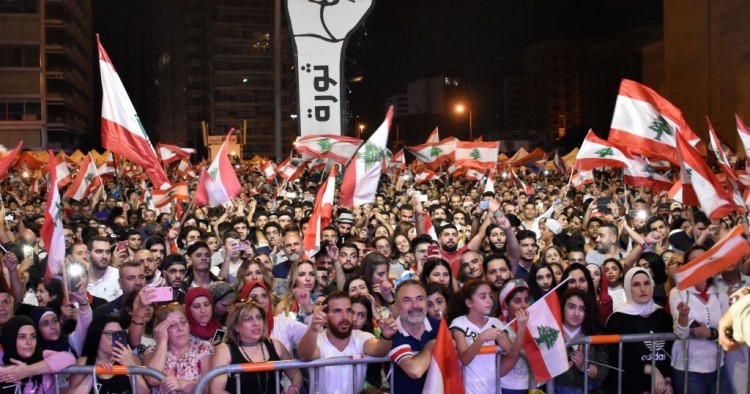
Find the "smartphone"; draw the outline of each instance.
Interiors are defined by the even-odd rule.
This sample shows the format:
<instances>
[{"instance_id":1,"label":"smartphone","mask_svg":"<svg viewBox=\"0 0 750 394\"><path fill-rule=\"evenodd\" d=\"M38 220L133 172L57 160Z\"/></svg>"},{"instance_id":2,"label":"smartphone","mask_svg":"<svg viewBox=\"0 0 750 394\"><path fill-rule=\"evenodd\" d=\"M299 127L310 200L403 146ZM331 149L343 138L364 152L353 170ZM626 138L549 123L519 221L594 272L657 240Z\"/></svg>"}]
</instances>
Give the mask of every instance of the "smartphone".
<instances>
[{"instance_id":1,"label":"smartphone","mask_svg":"<svg viewBox=\"0 0 750 394\"><path fill-rule=\"evenodd\" d=\"M486 210L489 209L489 201L483 200L479 202L479 206L482 210Z\"/></svg>"},{"instance_id":2,"label":"smartphone","mask_svg":"<svg viewBox=\"0 0 750 394\"><path fill-rule=\"evenodd\" d=\"M561 205L562 203L562 202L560 198L555 198L553 202L553 206L555 206L556 207Z\"/></svg>"},{"instance_id":3,"label":"smartphone","mask_svg":"<svg viewBox=\"0 0 750 394\"><path fill-rule=\"evenodd\" d=\"M602 197L597 200L597 210L601 212L608 213L612 212L608 206L612 201L612 199L608 197Z\"/></svg>"},{"instance_id":4,"label":"smartphone","mask_svg":"<svg viewBox=\"0 0 750 394\"><path fill-rule=\"evenodd\" d=\"M112 347L116 349L116 343L120 343L124 346L128 346L128 332L125 330L120 330L118 331L114 331L112 334Z\"/></svg>"},{"instance_id":5,"label":"smartphone","mask_svg":"<svg viewBox=\"0 0 750 394\"><path fill-rule=\"evenodd\" d=\"M215 332L213 337L211 341L212 344L217 344L223 342L224 338L226 334L226 330L222 329L217 329Z\"/></svg>"},{"instance_id":6,"label":"smartphone","mask_svg":"<svg viewBox=\"0 0 750 394\"><path fill-rule=\"evenodd\" d=\"M116 247L117 251L126 250L127 248L127 241L118 241Z\"/></svg>"},{"instance_id":7,"label":"smartphone","mask_svg":"<svg viewBox=\"0 0 750 394\"><path fill-rule=\"evenodd\" d=\"M157 302L171 302L173 299L173 288L169 286L163 287L155 287L147 298L147 301L152 303Z\"/></svg>"},{"instance_id":8,"label":"smartphone","mask_svg":"<svg viewBox=\"0 0 750 394\"><path fill-rule=\"evenodd\" d=\"M68 291L69 292L76 292L82 280L87 274L85 266L81 263L77 261L72 261L65 266L65 275Z\"/></svg>"},{"instance_id":9,"label":"smartphone","mask_svg":"<svg viewBox=\"0 0 750 394\"><path fill-rule=\"evenodd\" d=\"M11 212L6 215L4 220L7 221L14 221L15 219L15 213Z\"/></svg>"},{"instance_id":10,"label":"smartphone","mask_svg":"<svg viewBox=\"0 0 750 394\"><path fill-rule=\"evenodd\" d=\"M427 256L439 255L439 249L438 245L437 245L432 244L428 246L427 252Z\"/></svg>"},{"instance_id":11,"label":"smartphone","mask_svg":"<svg viewBox=\"0 0 750 394\"><path fill-rule=\"evenodd\" d=\"M33 247L28 245L24 245L23 248L23 250L25 258L28 258L32 256L34 251Z\"/></svg>"},{"instance_id":12,"label":"smartphone","mask_svg":"<svg viewBox=\"0 0 750 394\"><path fill-rule=\"evenodd\" d=\"M423 203L427 201L428 198L426 194L421 194L421 192L418 196L419 201Z\"/></svg>"}]
</instances>

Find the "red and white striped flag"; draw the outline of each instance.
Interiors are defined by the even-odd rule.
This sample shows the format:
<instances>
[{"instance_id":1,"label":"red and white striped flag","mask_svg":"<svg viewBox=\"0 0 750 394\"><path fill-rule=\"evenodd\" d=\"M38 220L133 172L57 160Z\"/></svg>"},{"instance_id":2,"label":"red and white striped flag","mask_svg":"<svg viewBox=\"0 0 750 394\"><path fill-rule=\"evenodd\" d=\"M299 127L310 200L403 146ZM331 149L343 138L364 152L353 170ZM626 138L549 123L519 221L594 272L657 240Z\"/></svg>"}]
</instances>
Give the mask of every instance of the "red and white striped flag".
<instances>
[{"instance_id":1,"label":"red and white striped flag","mask_svg":"<svg viewBox=\"0 0 750 394\"><path fill-rule=\"evenodd\" d=\"M513 170L509 170L511 184L517 187L522 190L525 194L529 195L534 194L534 193L533 189L524 182L517 176Z\"/></svg>"},{"instance_id":2,"label":"red and white striped flag","mask_svg":"<svg viewBox=\"0 0 750 394\"><path fill-rule=\"evenodd\" d=\"M536 382L541 383L553 378L567 371L570 367L564 339L562 333L562 317L559 299L556 291L551 291L532 304L527 310L528 316L527 329L525 333L523 346Z\"/></svg>"},{"instance_id":3,"label":"red and white striped flag","mask_svg":"<svg viewBox=\"0 0 750 394\"><path fill-rule=\"evenodd\" d=\"M708 122L709 138L709 146L711 151L716 158L718 163L722 169L726 176L734 180L738 179L737 175L735 174L729 161L723 149L720 141L714 130L709 118L706 116L707 124Z\"/></svg>"},{"instance_id":4,"label":"red and white striped flag","mask_svg":"<svg viewBox=\"0 0 750 394\"><path fill-rule=\"evenodd\" d=\"M429 181L434 179L438 179L439 175L436 173L427 169L424 169L424 170L416 174L415 179L416 184L421 184Z\"/></svg>"},{"instance_id":5,"label":"red and white striped flag","mask_svg":"<svg viewBox=\"0 0 750 394\"><path fill-rule=\"evenodd\" d=\"M90 154L87 154L81 164L79 172L71 185L66 191L65 196L74 200L81 201L91 194L97 191L102 186L102 181L94 162Z\"/></svg>"},{"instance_id":6,"label":"red and white striped flag","mask_svg":"<svg viewBox=\"0 0 750 394\"><path fill-rule=\"evenodd\" d=\"M191 180L197 177L197 175L188 159L181 159L178 165L177 170L178 175L184 179Z\"/></svg>"},{"instance_id":7,"label":"red and white striped flag","mask_svg":"<svg viewBox=\"0 0 750 394\"><path fill-rule=\"evenodd\" d=\"M464 174L463 174L465 178L474 181L478 182L481 181L484 176L484 173L476 170L472 168L466 168L466 170Z\"/></svg>"},{"instance_id":8,"label":"red and white striped flag","mask_svg":"<svg viewBox=\"0 0 750 394\"><path fill-rule=\"evenodd\" d=\"M127 158L133 162L143 167L154 185L160 188L169 184L167 174L163 168L119 77L112 63L100 42L98 33L97 39L102 87L103 92L101 125L102 133L102 145L114 153Z\"/></svg>"},{"instance_id":9,"label":"red and white striped flag","mask_svg":"<svg viewBox=\"0 0 750 394\"><path fill-rule=\"evenodd\" d=\"M424 217L423 221L425 234L429 235L434 240L437 242L439 239L437 233L430 216L428 211L426 209L424 213Z\"/></svg>"},{"instance_id":10,"label":"red and white striped flag","mask_svg":"<svg viewBox=\"0 0 750 394\"><path fill-rule=\"evenodd\" d=\"M394 168L404 168L406 165L405 159L404 152L403 148L402 148L392 156L391 160L389 164L389 167Z\"/></svg>"},{"instance_id":11,"label":"red and white striped flag","mask_svg":"<svg viewBox=\"0 0 750 394\"><path fill-rule=\"evenodd\" d=\"M406 150L415 155L416 159L423 163L427 164L430 168L434 169L438 168L440 164L451 161L455 152L459 140L454 137L449 137L437 142L433 142L420 145L405 147Z\"/></svg>"},{"instance_id":12,"label":"red and white striped flag","mask_svg":"<svg viewBox=\"0 0 750 394\"><path fill-rule=\"evenodd\" d=\"M463 382L463 373L453 341L445 319L440 319L438 331L433 350L430 365L427 372L422 394L456 394L465 393Z\"/></svg>"},{"instance_id":13,"label":"red and white striped flag","mask_svg":"<svg viewBox=\"0 0 750 394\"><path fill-rule=\"evenodd\" d=\"M189 148L182 148L172 145L160 143L157 144L161 158L162 162L166 165L179 160L184 159L189 159L190 155L195 154L195 149Z\"/></svg>"},{"instance_id":14,"label":"red and white striped flag","mask_svg":"<svg viewBox=\"0 0 750 394\"><path fill-rule=\"evenodd\" d=\"M340 189L340 205L344 207L350 207L374 202L387 151L387 142L394 112L394 107L390 106L384 121L372 135L358 150L356 155L351 161L344 174Z\"/></svg>"},{"instance_id":15,"label":"red and white striped flag","mask_svg":"<svg viewBox=\"0 0 750 394\"><path fill-rule=\"evenodd\" d=\"M70 183L72 179L69 169L68 164L65 160L57 160L56 170L56 174L58 179L57 182L60 188L64 187Z\"/></svg>"},{"instance_id":16,"label":"red and white striped flag","mask_svg":"<svg viewBox=\"0 0 750 394\"><path fill-rule=\"evenodd\" d=\"M425 144L434 143L436 143L440 141L439 136L439 131L437 126L430 134L425 142Z\"/></svg>"},{"instance_id":17,"label":"red and white striped flag","mask_svg":"<svg viewBox=\"0 0 750 394\"><path fill-rule=\"evenodd\" d=\"M274 183L276 180L276 172L277 168L275 163L269 159L263 159L261 166L261 171L263 175L268 183Z\"/></svg>"},{"instance_id":18,"label":"red and white striped flag","mask_svg":"<svg viewBox=\"0 0 750 394\"><path fill-rule=\"evenodd\" d=\"M580 148L572 169L581 170L589 170L606 167L619 168L626 168L628 165L628 159L624 153L614 145L596 136L590 128Z\"/></svg>"},{"instance_id":19,"label":"red and white striped flag","mask_svg":"<svg viewBox=\"0 0 750 394\"><path fill-rule=\"evenodd\" d=\"M174 200L184 201L188 201L189 193L187 182L183 181L173 185L173 186L168 189L163 190L155 189L151 192L153 203L155 207L160 208L167 206Z\"/></svg>"},{"instance_id":20,"label":"red and white striped flag","mask_svg":"<svg viewBox=\"0 0 750 394\"><path fill-rule=\"evenodd\" d=\"M633 153L639 153L649 158L663 158L675 164L679 164L676 149L676 136L679 132L693 146L697 145L700 141L687 124L680 110L653 90L634 81L623 79L621 83L616 103L609 136L609 141L613 142Z\"/></svg>"},{"instance_id":21,"label":"red and white striped flag","mask_svg":"<svg viewBox=\"0 0 750 394\"><path fill-rule=\"evenodd\" d=\"M317 134L315 135L309 135L298 137L294 144L295 149L301 154L310 158L324 159L328 159L344 166L353 157L363 140L346 136Z\"/></svg>"},{"instance_id":22,"label":"red and white striped flag","mask_svg":"<svg viewBox=\"0 0 750 394\"><path fill-rule=\"evenodd\" d=\"M583 171L577 172L571 176L570 180L570 184L577 190L581 188L582 186L594 183L594 175L592 170Z\"/></svg>"},{"instance_id":23,"label":"red and white striped flag","mask_svg":"<svg viewBox=\"0 0 750 394\"><path fill-rule=\"evenodd\" d=\"M288 182L292 182L301 176L302 172L305 170L306 162L299 158L294 158L290 157L280 163L276 169L277 173L285 180Z\"/></svg>"},{"instance_id":24,"label":"red and white striped flag","mask_svg":"<svg viewBox=\"0 0 750 394\"><path fill-rule=\"evenodd\" d=\"M656 172L643 157L637 155L628 158L629 162L627 167L623 169L623 180L625 184L637 187L649 187L658 192L672 188L673 184L670 178ZM593 183L593 176L591 180Z\"/></svg>"},{"instance_id":25,"label":"red and white striped flag","mask_svg":"<svg viewBox=\"0 0 750 394\"><path fill-rule=\"evenodd\" d=\"M100 176L107 174L116 174L116 160L112 152L108 152L104 162L97 170Z\"/></svg>"},{"instance_id":26,"label":"red and white striped flag","mask_svg":"<svg viewBox=\"0 0 750 394\"><path fill-rule=\"evenodd\" d=\"M565 174L569 172L569 170L570 170L565 162L560 156L558 150L557 152L556 150L553 158L553 162L555 167L561 174Z\"/></svg>"},{"instance_id":27,"label":"red and white striped flag","mask_svg":"<svg viewBox=\"0 0 750 394\"><path fill-rule=\"evenodd\" d=\"M738 134L742 143L745 153L746 161L749 161L750 155L750 130L745 124L739 116L735 114L736 121Z\"/></svg>"},{"instance_id":28,"label":"red and white striped flag","mask_svg":"<svg viewBox=\"0 0 750 394\"><path fill-rule=\"evenodd\" d=\"M315 206L307 227L304 233L304 250L307 258L313 259L320 249L321 243L321 236L323 229L331 223L335 190L335 179L337 175L337 166L333 165L325 183L318 193Z\"/></svg>"},{"instance_id":29,"label":"red and white striped flag","mask_svg":"<svg viewBox=\"0 0 750 394\"><path fill-rule=\"evenodd\" d=\"M50 150L49 155L50 182L45 212L45 219L41 230L41 234L47 254L47 265L44 279L48 279L55 275L61 274L63 262L65 257L65 243L62 218L62 213L61 199L58 187L56 158Z\"/></svg>"},{"instance_id":30,"label":"red and white striped flag","mask_svg":"<svg viewBox=\"0 0 750 394\"><path fill-rule=\"evenodd\" d=\"M7 174L9 170L12 166L18 155L23 144L23 141L20 141L15 148L6 155L0 161L0 179L3 179Z\"/></svg>"},{"instance_id":31,"label":"red and white striped flag","mask_svg":"<svg viewBox=\"0 0 750 394\"><path fill-rule=\"evenodd\" d=\"M499 147L499 142L473 142L459 141L454 156L454 163L458 164L464 167L480 169L491 169L496 167L497 163Z\"/></svg>"},{"instance_id":32,"label":"red and white striped flag","mask_svg":"<svg viewBox=\"0 0 750 394\"><path fill-rule=\"evenodd\" d=\"M728 232L723 238L707 251L695 259L680 267L675 274L675 279L680 290L684 290L709 278L714 276L719 273L743 260L750 252L750 243L744 235L747 229L744 225L739 225Z\"/></svg>"},{"instance_id":33,"label":"red and white striped flag","mask_svg":"<svg viewBox=\"0 0 750 394\"><path fill-rule=\"evenodd\" d=\"M682 204L692 206L699 206L704 213L711 219L720 219L730 214L735 208L732 198L722 186L707 164L696 150L685 140L681 134L676 134L676 140L678 157L681 169L682 195Z\"/></svg>"},{"instance_id":34,"label":"red and white striped flag","mask_svg":"<svg viewBox=\"0 0 750 394\"><path fill-rule=\"evenodd\" d=\"M241 191L241 186L234 169L228 157L228 145L235 129L231 129L227 137L224 141L219 151L209 167L207 171L202 168L195 195L195 204L197 207L212 206L223 204L238 196Z\"/></svg>"}]
</instances>

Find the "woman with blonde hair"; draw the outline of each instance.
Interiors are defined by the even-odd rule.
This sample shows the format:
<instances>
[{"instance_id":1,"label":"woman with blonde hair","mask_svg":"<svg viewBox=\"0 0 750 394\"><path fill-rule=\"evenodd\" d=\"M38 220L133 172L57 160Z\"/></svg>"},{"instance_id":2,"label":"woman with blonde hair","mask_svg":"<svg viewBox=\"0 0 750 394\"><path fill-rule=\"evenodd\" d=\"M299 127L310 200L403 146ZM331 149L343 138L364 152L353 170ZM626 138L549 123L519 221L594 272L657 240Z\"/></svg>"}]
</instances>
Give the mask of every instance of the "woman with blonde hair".
<instances>
[{"instance_id":1,"label":"woman with blonde hair","mask_svg":"<svg viewBox=\"0 0 750 394\"><path fill-rule=\"evenodd\" d=\"M305 322L307 317L312 315L313 310L312 305L311 295L315 293L319 292L319 286L317 272L316 268L313 262L309 260L301 260L292 265L289 272L287 290L275 308L275 314L298 319L298 321Z\"/></svg>"},{"instance_id":2,"label":"woman with blonde hair","mask_svg":"<svg viewBox=\"0 0 750 394\"><path fill-rule=\"evenodd\" d=\"M266 321L267 315L264 308L258 303L252 300L236 303L227 319L227 332L225 343L220 344L212 358L212 368L218 368L230 364L267 362L291 359L289 351L276 339L269 339ZM240 375L240 385L244 391L256 393L265 393L274 392L277 384L274 372L263 372L245 373ZM220 375L211 381L211 393L237 393L237 384L226 375ZM285 392L291 394L299 393L303 380L301 372L297 369L286 369L285 373L292 382Z\"/></svg>"}]
</instances>

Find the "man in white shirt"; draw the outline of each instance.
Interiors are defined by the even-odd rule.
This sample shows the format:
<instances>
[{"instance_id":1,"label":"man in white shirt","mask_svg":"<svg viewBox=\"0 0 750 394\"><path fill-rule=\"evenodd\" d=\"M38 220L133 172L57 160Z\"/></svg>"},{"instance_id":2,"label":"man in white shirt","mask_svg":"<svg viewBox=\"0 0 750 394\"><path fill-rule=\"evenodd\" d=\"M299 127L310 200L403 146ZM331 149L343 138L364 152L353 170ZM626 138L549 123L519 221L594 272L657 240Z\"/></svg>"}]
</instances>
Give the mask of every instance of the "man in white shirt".
<instances>
[{"instance_id":1,"label":"man in white shirt","mask_svg":"<svg viewBox=\"0 0 750 394\"><path fill-rule=\"evenodd\" d=\"M117 269L110 265L111 261L119 258L119 255L113 255L110 249L111 245L109 239L103 236L95 236L88 240L89 257L90 261L88 273L89 279L87 290L91 295L102 298L110 302L123 294L119 283L119 273Z\"/></svg>"},{"instance_id":2,"label":"man in white shirt","mask_svg":"<svg viewBox=\"0 0 750 394\"><path fill-rule=\"evenodd\" d=\"M379 320L378 324L381 329L382 339L378 340L370 333L352 329L353 323L353 312L351 301L347 295L340 291L334 291L327 298L322 309L315 313L309 328L298 345L298 356L300 360L306 361L322 358L365 355L380 357L385 356L391 348L391 339L398 329L395 320L391 317ZM366 371L366 364L360 364L353 368L349 365L324 367L319 369L318 377L319 381L318 386L324 388L327 393L336 394L360 393L364 386ZM327 329L321 333L323 324L327 324ZM352 376L353 370L356 375Z\"/></svg>"}]
</instances>

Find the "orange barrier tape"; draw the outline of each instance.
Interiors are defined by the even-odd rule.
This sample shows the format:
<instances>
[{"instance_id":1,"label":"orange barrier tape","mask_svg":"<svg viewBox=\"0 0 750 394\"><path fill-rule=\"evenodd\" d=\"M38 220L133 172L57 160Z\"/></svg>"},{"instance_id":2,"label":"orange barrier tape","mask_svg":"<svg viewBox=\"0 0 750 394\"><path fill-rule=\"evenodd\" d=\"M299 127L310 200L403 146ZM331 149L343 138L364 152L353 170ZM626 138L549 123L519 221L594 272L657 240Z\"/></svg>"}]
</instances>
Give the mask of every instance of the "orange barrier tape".
<instances>
[{"instance_id":1,"label":"orange barrier tape","mask_svg":"<svg viewBox=\"0 0 750 394\"><path fill-rule=\"evenodd\" d=\"M590 336L591 344L593 345L610 344L619 343L620 341L620 335L597 335L593 336Z\"/></svg>"},{"instance_id":2,"label":"orange barrier tape","mask_svg":"<svg viewBox=\"0 0 750 394\"><path fill-rule=\"evenodd\" d=\"M112 369L112 370L105 369L104 367L100 366L96 366L96 371L97 375L128 375L128 370L127 366L119 365L114 365Z\"/></svg>"},{"instance_id":3,"label":"orange barrier tape","mask_svg":"<svg viewBox=\"0 0 750 394\"><path fill-rule=\"evenodd\" d=\"M246 363L240 364L244 372L263 372L274 371L275 367L273 362L262 362L258 363Z\"/></svg>"}]
</instances>

